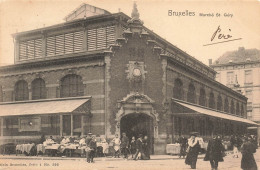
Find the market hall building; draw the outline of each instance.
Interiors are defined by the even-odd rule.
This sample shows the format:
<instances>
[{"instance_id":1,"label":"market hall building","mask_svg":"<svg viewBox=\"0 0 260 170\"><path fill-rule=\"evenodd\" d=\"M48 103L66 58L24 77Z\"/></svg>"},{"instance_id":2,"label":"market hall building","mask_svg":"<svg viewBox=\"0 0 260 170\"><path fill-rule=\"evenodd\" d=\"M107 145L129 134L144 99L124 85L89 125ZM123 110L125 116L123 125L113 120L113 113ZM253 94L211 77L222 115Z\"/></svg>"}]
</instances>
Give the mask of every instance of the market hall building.
<instances>
[{"instance_id":1,"label":"market hall building","mask_svg":"<svg viewBox=\"0 0 260 170\"><path fill-rule=\"evenodd\" d=\"M214 80L216 72L212 69L159 36L144 26L140 18L135 4L130 17L121 12L112 14L102 9L84 4L65 18L66 22L61 24L14 34L15 50L15 64L0 68L0 108L1 116L0 127L1 143L24 143L39 140L41 134L52 137L85 135L89 132L111 139L116 134L126 133L130 138L141 133L150 137L153 154L165 154L166 144L173 142L181 135L187 135L192 131L198 131L205 139L215 133L224 135L239 134L245 133L248 126L256 125L255 123L247 119L246 110L247 98Z\"/></svg>"}]
</instances>

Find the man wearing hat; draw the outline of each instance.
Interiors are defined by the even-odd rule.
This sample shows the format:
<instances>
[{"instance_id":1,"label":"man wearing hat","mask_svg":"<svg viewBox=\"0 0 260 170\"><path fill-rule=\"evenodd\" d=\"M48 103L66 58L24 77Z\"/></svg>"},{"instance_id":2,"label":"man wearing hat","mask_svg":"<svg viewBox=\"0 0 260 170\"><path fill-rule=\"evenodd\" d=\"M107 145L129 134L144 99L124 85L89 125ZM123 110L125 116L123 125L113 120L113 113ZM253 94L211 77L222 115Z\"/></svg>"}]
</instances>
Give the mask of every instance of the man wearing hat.
<instances>
[{"instance_id":1,"label":"man wearing hat","mask_svg":"<svg viewBox=\"0 0 260 170\"><path fill-rule=\"evenodd\" d=\"M185 163L191 166L191 169L196 169L196 165L197 159L200 149L200 147L198 139L196 137L198 133L194 132L190 134L190 138L188 139L188 143L187 156L185 160Z\"/></svg>"}]
</instances>

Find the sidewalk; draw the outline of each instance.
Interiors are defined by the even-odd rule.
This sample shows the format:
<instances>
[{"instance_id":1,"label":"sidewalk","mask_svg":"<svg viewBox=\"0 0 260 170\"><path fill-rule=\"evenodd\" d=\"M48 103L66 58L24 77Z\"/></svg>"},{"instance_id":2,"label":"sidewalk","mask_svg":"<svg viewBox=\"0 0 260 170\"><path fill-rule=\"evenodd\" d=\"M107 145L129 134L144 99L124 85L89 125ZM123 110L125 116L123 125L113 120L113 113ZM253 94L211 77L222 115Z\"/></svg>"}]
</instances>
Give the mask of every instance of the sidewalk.
<instances>
[{"instance_id":1,"label":"sidewalk","mask_svg":"<svg viewBox=\"0 0 260 170\"><path fill-rule=\"evenodd\" d=\"M83 157L55 157L41 156L34 156L14 155L0 155L0 159L10 159L17 160L21 159L32 160L76 160L74 161L78 160L87 159ZM185 158L179 158L179 156L177 155L151 155L151 160L171 160L176 159L180 160ZM122 158L104 157L97 157L96 156L95 161L111 161L126 160ZM200 154L198 157L198 159L203 159L205 155L206 154ZM130 155L128 160L132 160L131 156Z\"/></svg>"}]
</instances>

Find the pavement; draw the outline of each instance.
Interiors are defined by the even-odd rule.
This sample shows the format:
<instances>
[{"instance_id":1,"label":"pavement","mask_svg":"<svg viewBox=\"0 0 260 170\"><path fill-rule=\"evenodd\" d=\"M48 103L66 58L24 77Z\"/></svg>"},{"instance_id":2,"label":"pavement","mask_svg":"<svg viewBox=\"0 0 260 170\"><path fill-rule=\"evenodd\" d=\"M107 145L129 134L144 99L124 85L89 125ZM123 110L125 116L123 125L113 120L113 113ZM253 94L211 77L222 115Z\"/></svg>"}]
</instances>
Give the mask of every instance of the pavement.
<instances>
[{"instance_id":1,"label":"pavement","mask_svg":"<svg viewBox=\"0 0 260 170\"><path fill-rule=\"evenodd\" d=\"M1 154L0 159L0 170L24 170L36 170L40 169L49 170L59 170L57 169L68 170L72 169L75 170L86 169L90 170L115 169L121 170L128 169L134 170L141 169L158 170L156 169L186 170L191 168L183 162L186 160L175 155L151 155L151 160L141 160L135 161L131 159L116 158L108 157L103 157L95 158L93 163L87 163L86 158L68 157L54 157L38 156L8 155L2 156ZM233 158L232 154L228 151L228 155L224 158L224 162L219 162L219 170L236 170L240 169L241 157L240 153L238 158ZM197 169L202 170L211 170L209 161L203 161L204 155L199 155L197 163ZM258 167L260 167L260 149L258 149L254 156L256 160Z\"/></svg>"}]
</instances>

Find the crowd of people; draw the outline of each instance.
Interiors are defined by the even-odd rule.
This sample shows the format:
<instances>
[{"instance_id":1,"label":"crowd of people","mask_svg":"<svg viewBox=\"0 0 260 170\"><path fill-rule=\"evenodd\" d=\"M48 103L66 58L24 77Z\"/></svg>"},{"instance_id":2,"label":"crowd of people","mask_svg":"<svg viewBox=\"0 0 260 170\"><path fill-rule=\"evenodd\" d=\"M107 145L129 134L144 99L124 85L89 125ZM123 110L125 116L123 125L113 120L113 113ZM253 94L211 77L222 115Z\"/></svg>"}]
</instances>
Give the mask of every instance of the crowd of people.
<instances>
[{"instance_id":1,"label":"crowd of people","mask_svg":"<svg viewBox=\"0 0 260 170\"><path fill-rule=\"evenodd\" d=\"M239 158L239 153L240 151L242 156L241 161L241 168L244 170L257 170L257 165L253 155L258 147L257 139L256 136L250 135L239 136L235 135L230 137L229 146L231 147L224 147L223 140L221 135L215 135L209 140L207 146L197 132L193 132L188 139L184 136L180 136L177 142L180 144L180 150L179 157L185 158L185 163L191 167L191 169L196 169L197 160L199 153L205 153L204 161L210 161L211 169L214 170L218 169L219 162L223 162L226 155L225 151L229 148L229 149L233 151L228 153L233 153L233 158ZM126 134L127 133L122 133L121 139L117 133L110 143L112 147L114 152L113 157L118 158L122 155L124 159L128 159L130 155L133 160L150 160L151 147L150 149L151 144L148 137L141 134L139 134L137 140L134 135L130 141ZM68 147L65 147L73 143L77 143L78 147L84 148L84 152L86 156L88 163L94 162L94 157L98 155L101 156L97 153L104 153L105 149L101 147L101 152L100 149L100 144L104 143L108 144L105 138L99 138L98 145L96 136L89 132L87 136L75 138L69 137L62 137L58 140L54 140L52 136L46 139L44 135L41 137L40 141L45 147L59 143L59 151L66 154L66 152L62 152ZM58 150L51 150L50 154L55 155Z\"/></svg>"},{"instance_id":2,"label":"crowd of people","mask_svg":"<svg viewBox=\"0 0 260 170\"><path fill-rule=\"evenodd\" d=\"M257 140L255 136L247 135L245 135L241 137L237 136L231 136L230 141L230 145L233 151L233 158L238 158L238 152L241 152L242 156L241 163L241 169L246 170L257 170L257 165L254 158L253 154L255 153L258 146ZM185 158L186 155L185 164L190 165L191 169L196 169L196 165L198 156L200 152L204 152L202 151L203 139L200 137L198 137L198 133L191 133L189 139L185 138L187 137L181 136L178 140L179 145L180 143L180 153L179 155L180 159L181 157ZM220 135L214 135L208 142L208 143L205 156L203 161L209 161L211 166L211 169L214 170L218 169L218 166L219 162L223 162L225 160L223 159L226 155L225 150L224 144L223 146L223 141Z\"/></svg>"},{"instance_id":3,"label":"crowd of people","mask_svg":"<svg viewBox=\"0 0 260 170\"><path fill-rule=\"evenodd\" d=\"M128 155L131 154L133 159L136 160L140 159L143 160L149 160L150 158L150 146L148 138L148 136L144 136L144 139L142 134L139 134L137 141L134 136L132 137L131 142L129 142L129 138L126 135L126 133L122 133L122 138L120 139L116 133L114 140L113 138L112 143L114 143L115 157L119 157L120 153L121 155L122 153L124 158L128 158Z\"/></svg>"},{"instance_id":4,"label":"crowd of people","mask_svg":"<svg viewBox=\"0 0 260 170\"><path fill-rule=\"evenodd\" d=\"M150 158L150 143L148 137L149 136L143 136L141 133L136 141L135 136L131 137L131 142L128 137L127 138L126 133L122 133L122 137L120 139L118 134L117 133L111 143L113 145L114 153L114 158L118 158L122 155L126 160L131 155L133 160L149 160ZM98 146L97 145L97 141L96 136L91 134L93 133L88 133L88 135L86 136L76 138L68 137L63 137L63 135L60 139L56 140L55 141L51 135L47 140L43 134L39 142L41 143L46 147L52 145L59 144L59 149L55 150L56 149L50 150L49 154L53 156L58 154L57 153L57 152L64 153L62 154L66 155L66 146L72 144L72 143L77 144L81 147L85 146L85 147L84 151L87 158L87 162L91 163L96 155L100 155L99 153L104 156L103 152L105 152L101 146L101 151L100 151ZM101 143L107 143L105 138L101 138Z\"/></svg>"}]
</instances>

